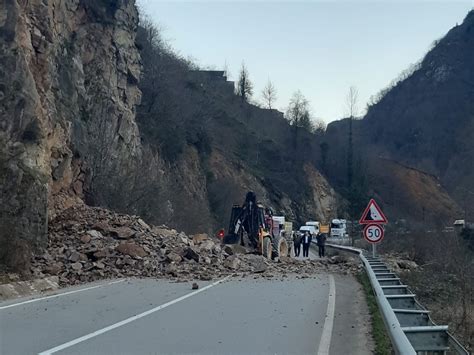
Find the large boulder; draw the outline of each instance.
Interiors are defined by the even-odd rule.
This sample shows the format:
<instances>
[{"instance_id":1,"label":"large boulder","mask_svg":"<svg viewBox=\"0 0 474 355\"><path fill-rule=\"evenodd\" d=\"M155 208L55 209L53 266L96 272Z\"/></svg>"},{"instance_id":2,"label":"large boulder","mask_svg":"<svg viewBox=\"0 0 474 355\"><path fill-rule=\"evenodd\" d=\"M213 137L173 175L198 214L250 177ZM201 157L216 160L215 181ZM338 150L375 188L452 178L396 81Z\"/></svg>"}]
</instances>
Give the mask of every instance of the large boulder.
<instances>
[{"instance_id":1,"label":"large boulder","mask_svg":"<svg viewBox=\"0 0 474 355\"><path fill-rule=\"evenodd\" d=\"M123 239L129 239L133 237L136 233L137 232L128 227L118 227L120 228L115 228L109 231L114 238Z\"/></svg>"},{"instance_id":2,"label":"large boulder","mask_svg":"<svg viewBox=\"0 0 474 355\"><path fill-rule=\"evenodd\" d=\"M166 256L168 261L178 263L182 261L182 257L176 253L172 252L171 252Z\"/></svg>"},{"instance_id":3,"label":"large boulder","mask_svg":"<svg viewBox=\"0 0 474 355\"><path fill-rule=\"evenodd\" d=\"M152 232L160 236L165 237L173 237L177 235L178 234L176 230L172 229L163 228L159 227L153 227L152 230Z\"/></svg>"},{"instance_id":4,"label":"large boulder","mask_svg":"<svg viewBox=\"0 0 474 355\"><path fill-rule=\"evenodd\" d=\"M225 245L223 249L224 252L228 255L233 255L234 253L233 248L229 245Z\"/></svg>"},{"instance_id":5,"label":"large boulder","mask_svg":"<svg viewBox=\"0 0 474 355\"><path fill-rule=\"evenodd\" d=\"M408 270L417 268L418 266L416 262L409 260L401 260L397 261L397 264L400 269L403 269Z\"/></svg>"},{"instance_id":6,"label":"large boulder","mask_svg":"<svg viewBox=\"0 0 474 355\"><path fill-rule=\"evenodd\" d=\"M73 270L78 271L82 269L82 264L79 262L77 262L71 265L71 266Z\"/></svg>"},{"instance_id":7,"label":"large boulder","mask_svg":"<svg viewBox=\"0 0 474 355\"><path fill-rule=\"evenodd\" d=\"M85 234L83 235L82 235L80 239L82 243L87 244L91 241L92 238L91 237L89 234Z\"/></svg>"},{"instance_id":8,"label":"large boulder","mask_svg":"<svg viewBox=\"0 0 474 355\"><path fill-rule=\"evenodd\" d=\"M193 260L199 263L200 257L197 251L192 247L188 247L183 250L183 257L190 260Z\"/></svg>"},{"instance_id":9,"label":"large boulder","mask_svg":"<svg viewBox=\"0 0 474 355\"><path fill-rule=\"evenodd\" d=\"M215 243L211 240L206 240L202 242L199 245L200 250L204 250L210 252L215 248Z\"/></svg>"},{"instance_id":10,"label":"large boulder","mask_svg":"<svg viewBox=\"0 0 474 355\"><path fill-rule=\"evenodd\" d=\"M230 255L224 262L224 266L228 268L233 270L237 270L239 267L241 263L240 259L235 255Z\"/></svg>"},{"instance_id":11,"label":"large boulder","mask_svg":"<svg viewBox=\"0 0 474 355\"><path fill-rule=\"evenodd\" d=\"M76 262L84 258L81 253L80 253L76 251L72 251L68 259L68 260L72 262ZM86 258L87 260L87 257Z\"/></svg>"},{"instance_id":12,"label":"large boulder","mask_svg":"<svg viewBox=\"0 0 474 355\"><path fill-rule=\"evenodd\" d=\"M194 244L199 244L205 241L209 240L209 236L207 234L203 233L199 234L196 234L192 236L192 241L193 239Z\"/></svg>"},{"instance_id":13,"label":"large boulder","mask_svg":"<svg viewBox=\"0 0 474 355\"><path fill-rule=\"evenodd\" d=\"M140 226L147 231L150 231L151 229L149 225L140 218L137 221Z\"/></svg>"},{"instance_id":14,"label":"large boulder","mask_svg":"<svg viewBox=\"0 0 474 355\"><path fill-rule=\"evenodd\" d=\"M267 269L267 265L265 259L262 255L258 255L250 254L246 256L246 259L250 267L252 272L257 273L261 273L266 271Z\"/></svg>"},{"instance_id":15,"label":"large boulder","mask_svg":"<svg viewBox=\"0 0 474 355\"><path fill-rule=\"evenodd\" d=\"M230 255L239 254L244 254L248 253L248 251L246 247L242 246L239 244L233 244L231 245L227 245L224 247L224 251L228 254Z\"/></svg>"},{"instance_id":16,"label":"large boulder","mask_svg":"<svg viewBox=\"0 0 474 355\"><path fill-rule=\"evenodd\" d=\"M63 272L64 265L62 262L58 262L49 265L45 267L45 272L51 275L58 275L62 270Z\"/></svg>"},{"instance_id":17,"label":"large boulder","mask_svg":"<svg viewBox=\"0 0 474 355\"><path fill-rule=\"evenodd\" d=\"M121 254L128 255L133 258L140 257L145 257L147 254L145 250L140 246L134 243L121 243L114 249L117 251L121 253Z\"/></svg>"},{"instance_id":18,"label":"large boulder","mask_svg":"<svg viewBox=\"0 0 474 355\"><path fill-rule=\"evenodd\" d=\"M93 238L94 238L98 239L103 237L101 233L99 231L95 230L91 230L87 231L87 234Z\"/></svg>"}]
</instances>

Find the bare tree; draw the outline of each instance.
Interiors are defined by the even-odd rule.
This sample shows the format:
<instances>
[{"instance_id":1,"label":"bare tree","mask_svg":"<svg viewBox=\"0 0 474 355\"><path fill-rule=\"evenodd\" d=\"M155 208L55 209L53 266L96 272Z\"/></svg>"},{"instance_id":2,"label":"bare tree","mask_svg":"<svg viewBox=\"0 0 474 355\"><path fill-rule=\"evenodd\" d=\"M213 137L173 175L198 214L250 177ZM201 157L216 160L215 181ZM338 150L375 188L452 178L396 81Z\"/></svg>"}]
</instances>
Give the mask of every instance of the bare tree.
<instances>
[{"instance_id":1,"label":"bare tree","mask_svg":"<svg viewBox=\"0 0 474 355\"><path fill-rule=\"evenodd\" d=\"M314 131L317 133L323 133L326 131L327 125L322 119L319 119L315 120L313 125L314 127Z\"/></svg>"},{"instance_id":2,"label":"bare tree","mask_svg":"<svg viewBox=\"0 0 474 355\"><path fill-rule=\"evenodd\" d=\"M346 97L345 104L346 115L348 116L348 140L347 163L347 189L349 204L349 214L352 221L355 217L355 211L357 203L356 199L358 198L357 189L354 185L354 163L353 140L353 121L354 117L358 114L358 91L355 86L351 86ZM350 232L352 241L352 245L354 244L353 227Z\"/></svg>"},{"instance_id":3,"label":"bare tree","mask_svg":"<svg viewBox=\"0 0 474 355\"><path fill-rule=\"evenodd\" d=\"M272 109L272 107L275 102L277 97L276 93L277 93L276 89L272 82L269 79L265 87L262 91L262 95L264 102L265 107L269 109Z\"/></svg>"},{"instance_id":4,"label":"bare tree","mask_svg":"<svg viewBox=\"0 0 474 355\"><path fill-rule=\"evenodd\" d=\"M308 101L303 95L299 89L293 95L291 99L286 113L286 117L289 122L292 126L299 127L303 127L304 122L310 118L309 110L310 110Z\"/></svg>"},{"instance_id":5,"label":"bare tree","mask_svg":"<svg viewBox=\"0 0 474 355\"><path fill-rule=\"evenodd\" d=\"M310 113L310 108L308 100L304 97L300 90L297 90L293 95L288 106L286 114L286 118L293 127L293 148L296 153L298 146L298 132L301 127L311 132L313 129Z\"/></svg>"},{"instance_id":6,"label":"bare tree","mask_svg":"<svg viewBox=\"0 0 474 355\"><path fill-rule=\"evenodd\" d=\"M305 110L300 120L298 128L299 126L309 132L314 132L315 128L313 123L312 120L311 115L309 110Z\"/></svg>"},{"instance_id":7,"label":"bare tree","mask_svg":"<svg viewBox=\"0 0 474 355\"><path fill-rule=\"evenodd\" d=\"M348 117L353 119L358 116L359 111L358 102L358 91L356 87L355 86L351 86L346 97L345 104L345 115Z\"/></svg>"},{"instance_id":8,"label":"bare tree","mask_svg":"<svg viewBox=\"0 0 474 355\"><path fill-rule=\"evenodd\" d=\"M345 106L346 114L349 120L348 125L348 144L347 167L347 185L348 189L351 189L353 181L353 119L357 116L358 110L358 91L355 86L351 86L346 97Z\"/></svg>"},{"instance_id":9,"label":"bare tree","mask_svg":"<svg viewBox=\"0 0 474 355\"><path fill-rule=\"evenodd\" d=\"M253 85L250 80L248 72L244 63L243 61L239 76L239 79L237 83L236 94L241 97L242 101L247 102L252 95L253 93Z\"/></svg>"},{"instance_id":10,"label":"bare tree","mask_svg":"<svg viewBox=\"0 0 474 355\"><path fill-rule=\"evenodd\" d=\"M232 74L231 74L228 63L226 62L228 61L225 61L223 71L224 69L224 75L226 76L227 80L231 79Z\"/></svg>"}]
</instances>

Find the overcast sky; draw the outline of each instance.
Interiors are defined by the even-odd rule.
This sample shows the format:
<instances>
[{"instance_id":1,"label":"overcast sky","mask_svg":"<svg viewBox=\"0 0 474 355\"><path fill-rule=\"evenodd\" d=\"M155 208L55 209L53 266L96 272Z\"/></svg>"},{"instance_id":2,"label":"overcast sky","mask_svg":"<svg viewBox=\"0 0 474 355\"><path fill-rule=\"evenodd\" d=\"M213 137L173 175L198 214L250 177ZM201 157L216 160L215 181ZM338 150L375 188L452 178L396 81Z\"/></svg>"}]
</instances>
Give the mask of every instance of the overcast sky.
<instances>
[{"instance_id":1,"label":"overcast sky","mask_svg":"<svg viewBox=\"0 0 474 355\"><path fill-rule=\"evenodd\" d=\"M278 90L277 108L284 111L293 92L299 89L310 102L314 116L329 122L341 118L344 113L344 102L348 89L353 84L359 91L359 106L363 108L370 97L386 86L403 70L422 58L433 42L462 20L474 5L474 0L417 1L409 0L389 1L385 0L369 1L352 0L302 1L187 1L138 0L139 9L162 28L164 36L176 51L187 57L191 57L201 66L221 70L227 62L232 81L237 79L240 66L244 60L254 85L254 99L261 100L261 91L269 78Z\"/></svg>"}]
</instances>

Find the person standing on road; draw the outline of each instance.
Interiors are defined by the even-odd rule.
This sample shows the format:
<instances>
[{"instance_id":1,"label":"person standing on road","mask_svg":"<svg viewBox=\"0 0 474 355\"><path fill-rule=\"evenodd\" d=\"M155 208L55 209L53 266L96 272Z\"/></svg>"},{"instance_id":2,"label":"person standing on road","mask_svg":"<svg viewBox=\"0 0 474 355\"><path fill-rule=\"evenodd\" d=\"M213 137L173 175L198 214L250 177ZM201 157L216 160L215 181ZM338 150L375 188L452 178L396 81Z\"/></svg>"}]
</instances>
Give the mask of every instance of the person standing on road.
<instances>
[{"instance_id":1,"label":"person standing on road","mask_svg":"<svg viewBox=\"0 0 474 355\"><path fill-rule=\"evenodd\" d=\"M297 232L293 234L293 240L295 257L299 257L301 248L301 244L302 238L300 233L298 232Z\"/></svg>"},{"instance_id":2,"label":"person standing on road","mask_svg":"<svg viewBox=\"0 0 474 355\"><path fill-rule=\"evenodd\" d=\"M312 238L311 233L308 231L306 231L303 237L303 257L309 257L309 249Z\"/></svg>"},{"instance_id":3,"label":"person standing on road","mask_svg":"<svg viewBox=\"0 0 474 355\"><path fill-rule=\"evenodd\" d=\"M320 233L319 232L316 238L319 251L319 256L320 258L325 256L325 248L326 238L327 240L326 234Z\"/></svg>"}]
</instances>

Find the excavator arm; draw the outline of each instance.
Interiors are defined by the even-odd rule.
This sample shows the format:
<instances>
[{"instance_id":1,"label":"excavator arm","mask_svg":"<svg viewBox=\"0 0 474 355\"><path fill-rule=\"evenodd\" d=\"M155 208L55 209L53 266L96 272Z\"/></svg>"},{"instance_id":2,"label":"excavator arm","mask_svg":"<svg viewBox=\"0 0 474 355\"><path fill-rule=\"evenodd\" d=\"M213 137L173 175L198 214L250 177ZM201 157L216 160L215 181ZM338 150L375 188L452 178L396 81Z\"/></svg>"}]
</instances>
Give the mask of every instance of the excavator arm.
<instances>
[{"instance_id":1,"label":"excavator arm","mask_svg":"<svg viewBox=\"0 0 474 355\"><path fill-rule=\"evenodd\" d=\"M266 210L261 204L257 204L255 192L247 192L243 206L233 205L232 209L228 232L224 237L223 242L226 244L236 244L240 242L241 245L250 245L265 257L270 258L274 257L279 258L283 256L288 256L288 245L285 239L279 235L274 235L273 230L273 219L271 209Z\"/></svg>"},{"instance_id":2,"label":"excavator arm","mask_svg":"<svg viewBox=\"0 0 474 355\"><path fill-rule=\"evenodd\" d=\"M234 205L232 209L228 232L228 233L224 238L224 244L236 244L240 242L244 246L244 240L243 240L245 233L253 247L257 246L259 238L260 229L264 227L264 217L262 208L257 205L255 193L251 192L248 192L244 203L242 206Z\"/></svg>"}]
</instances>

